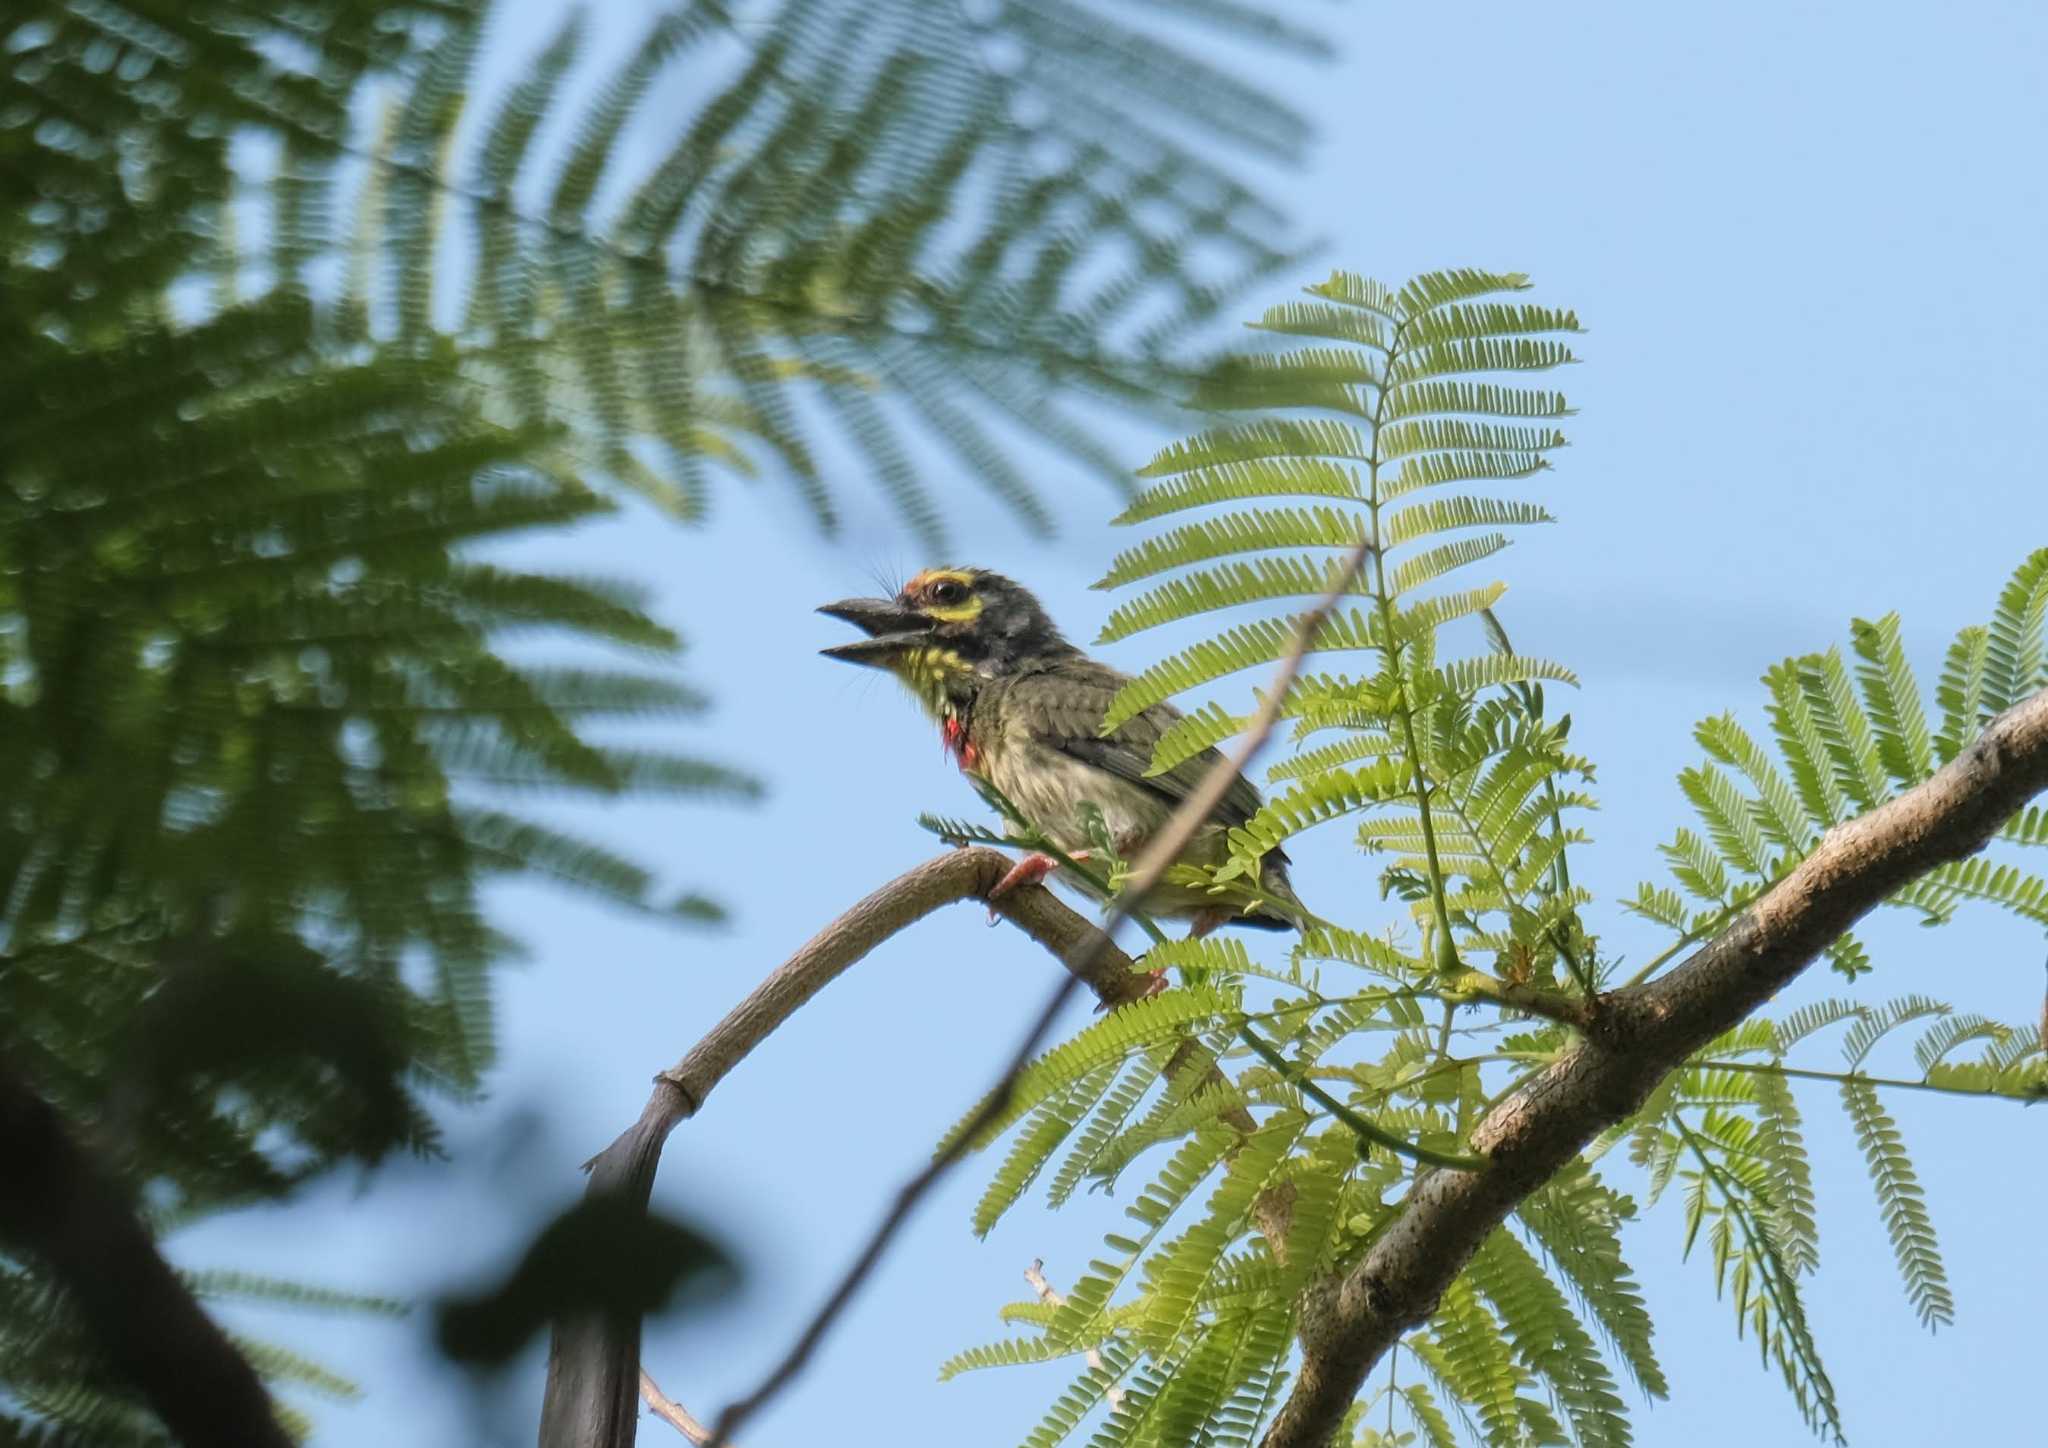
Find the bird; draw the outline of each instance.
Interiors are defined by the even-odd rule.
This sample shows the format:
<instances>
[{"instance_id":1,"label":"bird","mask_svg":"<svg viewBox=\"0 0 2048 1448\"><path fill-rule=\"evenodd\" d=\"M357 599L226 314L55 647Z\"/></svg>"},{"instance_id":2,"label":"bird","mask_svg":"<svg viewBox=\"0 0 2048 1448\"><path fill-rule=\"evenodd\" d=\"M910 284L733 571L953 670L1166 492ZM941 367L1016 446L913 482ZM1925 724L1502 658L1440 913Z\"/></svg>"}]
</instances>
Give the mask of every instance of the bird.
<instances>
[{"instance_id":1,"label":"bird","mask_svg":"<svg viewBox=\"0 0 2048 1448\"><path fill-rule=\"evenodd\" d=\"M994 787L1039 835L1079 862L1094 848L1083 805L1094 805L1120 858L1134 858L1222 757L1210 747L1157 775L1148 775L1156 743L1183 715L1167 702L1154 703L1104 736L1099 728L1113 699L1131 678L1068 643L1037 598L1011 578L982 568L947 566L917 572L893 598L853 598L820 606L818 612L854 625L867 637L820 650L828 658L885 670L902 682L937 722L944 747L963 772ZM1310 918L1289 883L1287 855L1275 846L1260 859L1256 895L1236 905L1206 888L1162 880L1140 906L1153 917L1187 919L1196 938L1225 925L1300 931ZM1240 773L1178 860L1185 865L1216 866L1228 859L1227 830L1247 823L1264 804L1257 788ZM1049 854L1034 852L1018 862L991 891L991 899L1050 875L1091 895L1102 893Z\"/></svg>"}]
</instances>

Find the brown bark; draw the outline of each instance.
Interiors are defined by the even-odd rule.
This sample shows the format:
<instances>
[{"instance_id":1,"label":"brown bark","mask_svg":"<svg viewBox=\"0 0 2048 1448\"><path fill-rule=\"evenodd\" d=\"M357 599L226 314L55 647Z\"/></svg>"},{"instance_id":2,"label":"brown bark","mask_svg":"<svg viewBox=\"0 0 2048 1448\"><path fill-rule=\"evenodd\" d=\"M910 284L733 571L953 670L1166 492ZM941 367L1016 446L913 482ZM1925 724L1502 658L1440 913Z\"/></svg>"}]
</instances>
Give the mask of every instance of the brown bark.
<instances>
[{"instance_id":1,"label":"brown bark","mask_svg":"<svg viewBox=\"0 0 2048 1448\"><path fill-rule=\"evenodd\" d=\"M1577 1047L1496 1108L1475 1130L1472 1145L1489 1163L1483 1172L1433 1170L1419 1177L1399 1218L1354 1268L1314 1285L1304 1296L1301 1336L1304 1358L1293 1391L1262 1441L1262 1448L1324 1448L1373 1367L1406 1331L1424 1321L1474 1252L1518 1204L1570 1161L1602 1130L1629 1117L1663 1077L1794 979L1826 946L1892 892L1940 864L1967 858L1982 848L2005 821L2048 784L2048 693L2041 693L1998 716L1976 742L1929 780L1864 816L1834 829L1786 878L1677 968L1643 985L1603 995Z\"/></svg>"}]
</instances>

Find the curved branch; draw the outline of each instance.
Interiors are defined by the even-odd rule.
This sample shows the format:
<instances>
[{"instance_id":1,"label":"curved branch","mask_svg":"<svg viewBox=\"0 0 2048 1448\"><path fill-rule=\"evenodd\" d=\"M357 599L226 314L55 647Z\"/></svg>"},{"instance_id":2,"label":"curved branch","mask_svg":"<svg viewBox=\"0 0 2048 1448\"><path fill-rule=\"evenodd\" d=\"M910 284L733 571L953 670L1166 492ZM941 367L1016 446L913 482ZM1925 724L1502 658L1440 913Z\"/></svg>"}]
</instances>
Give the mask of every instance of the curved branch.
<instances>
[{"instance_id":1,"label":"curved branch","mask_svg":"<svg viewBox=\"0 0 2048 1448\"><path fill-rule=\"evenodd\" d=\"M1902 886L1936 866L1974 855L2027 800L2048 787L2048 691L2001 713L1970 747L1930 779L1886 804L1835 829L1787 876L1670 974L1602 996L1580 1045L1491 1111L1474 1133L1472 1147L1489 1159L1483 1172L1434 1170L1419 1177L1399 1218L1354 1268L1316 1283L1303 1295L1303 1363L1293 1392L1262 1441L1263 1448L1323 1448L1378 1360L1413 1326L1425 1320L1475 1250L1521 1201L1574 1158L1598 1132L1629 1117L1664 1076L1795 978L1842 931Z\"/></svg>"},{"instance_id":2,"label":"curved branch","mask_svg":"<svg viewBox=\"0 0 2048 1448\"><path fill-rule=\"evenodd\" d=\"M877 890L835 919L758 985L676 1064L656 1076L654 1090L638 1121L588 1164L587 1199L616 1194L645 1210L666 1138L678 1123L699 1111L708 1095L740 1061L827 984L899 930L944 907L967 899L984 900L1013 862L997 850L973 847L938 856ZM551 1347L539 1442L547 1448L612 1448L632 1441L639 1392L639 1318L593 1314L558 1321ZM992 903L995 910L1049 950L1108 1006L1137 998L1147 985L1128 957L1088 921L1040 886L1011 890Z\"/></svg>"}]
</instances>

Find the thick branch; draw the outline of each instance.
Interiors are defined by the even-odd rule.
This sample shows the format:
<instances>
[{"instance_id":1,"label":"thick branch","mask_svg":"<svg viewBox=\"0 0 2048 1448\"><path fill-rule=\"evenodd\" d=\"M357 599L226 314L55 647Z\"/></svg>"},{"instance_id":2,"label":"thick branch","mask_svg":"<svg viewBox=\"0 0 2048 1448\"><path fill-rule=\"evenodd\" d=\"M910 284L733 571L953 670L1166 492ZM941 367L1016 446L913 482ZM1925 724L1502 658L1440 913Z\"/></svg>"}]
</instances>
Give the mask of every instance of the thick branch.
<instances>
[{"instance_id":1,"label":"thick branch","mask_svg":"<svg viewBox=\"0 0 2048 1448\"><path fill-rule=\"evenodd\" d=\"M825 985L896 932L951 903L985 897L1013 863L997 850L978 848L948 852L900 876L842 914L769 975L676 1064L660 1074L640 1119L591 1162L587 1198L618 1194L642 1209L648 1203L664 1141L677 1122L695 1114L725 1075ZM639 1319L590 1315L558 1322L551 1350L540 1437L543 1448L609 1448L632 1441L639 1391ZM1040 886L1011 890L994 902L994 908L1071 968L1104 1004L1115 1005L1141 996L1147 984L1125 953L1103 938L1097 928Z\"/></svg>"},{"instance_id":2,"label":"thick branch","mask_svg":"<svg viewBox=\"0 0 2048 1448\"><path fill-rule=\"evenodd\" d=\"M2000 715L1968 749L1924 784L1832 832L1789 875L1680 966L1661 978L1603 996L1580 1045L1492 1111L1474 1133L1473 1147L1489 1160L1482 1172L1432 1170L1419 1178L1401 1215L1357 1266L1308 1290L1302 1317L1303 1364L1294 1391L1264 1438L1262 1448L1323 1448L1374 1366L1405 1331L1425 1320L1472 1254L1517 1205L1575 1157L1599 1131L1630 1116L1663 1077L1794 979L1831 941L1891 893L1938 865L1972 856L2030 797L2048 788L2048 693L2041 693Z\"/></svg>"},{"instance_id":3,"label":"thick branch","mask_svg":"<svg viewBox=\"0 0 2048 1448\"><path fill-rule=\"evenodd\" d=\"M0 1204L0 1246L45 1267L66 1292L115 1372L137 1389L173 1437L192 1448L292 1448L255 1371L205 1312L160 1253L120 1188L88 1157L54 1108L0 1062Z\"/></svg>"}]
</instances>

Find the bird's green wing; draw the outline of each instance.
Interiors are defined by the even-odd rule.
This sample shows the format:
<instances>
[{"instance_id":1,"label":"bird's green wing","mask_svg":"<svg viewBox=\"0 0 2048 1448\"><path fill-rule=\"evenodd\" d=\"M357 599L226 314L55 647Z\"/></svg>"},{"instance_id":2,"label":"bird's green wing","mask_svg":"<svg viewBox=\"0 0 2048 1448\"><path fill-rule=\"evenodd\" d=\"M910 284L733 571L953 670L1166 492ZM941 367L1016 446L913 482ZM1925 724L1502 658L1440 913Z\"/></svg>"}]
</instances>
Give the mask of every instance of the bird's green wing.
<instances>
[{"instance_id":1,"label":"bird's green wing","mask_svg":"<svg viewBox=\"0 0 2048 1448\"><path fill-rule=\"evenodd\" d=\"M1169 704L1155 704L1104 737L1098 731L1111 701L1129 677L1091 660L1077 660L1023 676L1010 685L1006 706L1038 742L1158 794L1170 806L1177 806L1189 796L1221 757L1216 749L1207 749L1158 775L1147 775L1157 741L1183 716ZM1235 778L1212 817L1230 827L1246 823L1263 805L1258 790L1240 774Z\"/></svg>"}]
</instances>

